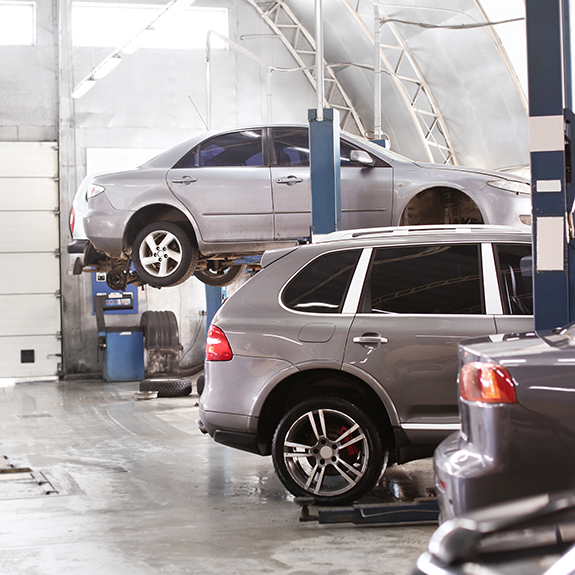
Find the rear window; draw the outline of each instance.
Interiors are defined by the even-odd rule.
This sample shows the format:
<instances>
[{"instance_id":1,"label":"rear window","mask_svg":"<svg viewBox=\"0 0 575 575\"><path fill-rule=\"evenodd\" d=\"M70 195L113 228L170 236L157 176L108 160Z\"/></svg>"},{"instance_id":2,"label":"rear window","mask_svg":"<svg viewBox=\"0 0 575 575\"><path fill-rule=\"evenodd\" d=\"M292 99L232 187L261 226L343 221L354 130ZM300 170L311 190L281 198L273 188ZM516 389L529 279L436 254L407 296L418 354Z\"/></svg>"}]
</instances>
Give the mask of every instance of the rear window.
<instances>
[{"instance_id":1,"label":"rear window","mask_svg":"<svg viewBox=\"0 0 575 575\"><path fill-rule=\"evenodd\" d=\"M364 290L362 312L367 313L434 314L483 314L484 310L480 262L480 245L448 245L383 248L376 250L370 273Z\"/></svg>"},{"instance_id":2,"label":"rear window","mask_svg":"<svg viewBox=\"0 0 575 575\"><path fill-rule=\"evenodd\" d=\"M533 315L532 270L532 257L530 245L512 245L500 244L494 246L499 277L499 282L504 310L506 315Z\"/></svg>"},{"instance_id":3,"label":"rear window","mask_svg":"<svg viewBox=\"0 0 575 575\"><path fill-rule=\"evenodd\" d=\"M351 250L328 253L315 259L302 269L288 284L283 292L282 299L285 306L296 311L311 313L340 313L343 305L352 276L360 254L360 250Z\"/></svg>"}]
</instances>

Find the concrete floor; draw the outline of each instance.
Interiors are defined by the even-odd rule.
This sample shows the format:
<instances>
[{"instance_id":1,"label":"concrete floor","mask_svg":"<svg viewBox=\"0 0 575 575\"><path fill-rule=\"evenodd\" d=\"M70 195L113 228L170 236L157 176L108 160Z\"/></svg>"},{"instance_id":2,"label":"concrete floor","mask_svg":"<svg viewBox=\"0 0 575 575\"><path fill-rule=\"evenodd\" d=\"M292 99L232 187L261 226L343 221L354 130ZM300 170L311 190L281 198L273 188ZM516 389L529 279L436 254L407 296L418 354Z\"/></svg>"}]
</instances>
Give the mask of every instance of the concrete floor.
<instances>
[{"instance_id":1,"label":"concrete floor","mask_svg":"<svg viewBox=\"0 0 575 575\"><path fill-rule=\"evenodd\" d=\"M197 396L136 401L137 383L108 383L100 381L68 381L0 384L0 574L7 575L25 574L84 575L213 574L360 575L410 574L418 556L424 551L435 526L365 527L298 522L299 509L274 475L271 460L218 445L196 429ZM366 498L367 502L411 498L432 485L431 460L388 469L381 484ZM6 469L32 469L13 474Z\"/></svg>"}]
</instances>

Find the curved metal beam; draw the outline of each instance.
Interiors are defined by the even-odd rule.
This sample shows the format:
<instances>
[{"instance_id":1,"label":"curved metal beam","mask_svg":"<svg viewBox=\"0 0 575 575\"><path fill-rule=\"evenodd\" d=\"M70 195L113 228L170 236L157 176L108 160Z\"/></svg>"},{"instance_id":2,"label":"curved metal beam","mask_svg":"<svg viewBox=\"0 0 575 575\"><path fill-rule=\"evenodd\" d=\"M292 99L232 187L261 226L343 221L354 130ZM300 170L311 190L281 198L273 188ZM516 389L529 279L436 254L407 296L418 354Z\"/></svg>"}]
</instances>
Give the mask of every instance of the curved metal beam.
<instances>
[{"instance_id":1,"label":"curved metal beam","mask_svg":"<svg viewBox=\"0 0 575 575\"><path fill-rule=\"evenodd\" d=\"M314 89L318 90L316 80L312 72L315 67L315 40L283 0L276 0L261 2L254 0L246 0L257 12L273 32L277 35L303 72ZM325 101L329 106L338 110L340 114L340 128L364 136L365 128L361 119L351 100L336 77L333 68L324 62L326 91L325 92Z\"/></svg>"}]
</instances>

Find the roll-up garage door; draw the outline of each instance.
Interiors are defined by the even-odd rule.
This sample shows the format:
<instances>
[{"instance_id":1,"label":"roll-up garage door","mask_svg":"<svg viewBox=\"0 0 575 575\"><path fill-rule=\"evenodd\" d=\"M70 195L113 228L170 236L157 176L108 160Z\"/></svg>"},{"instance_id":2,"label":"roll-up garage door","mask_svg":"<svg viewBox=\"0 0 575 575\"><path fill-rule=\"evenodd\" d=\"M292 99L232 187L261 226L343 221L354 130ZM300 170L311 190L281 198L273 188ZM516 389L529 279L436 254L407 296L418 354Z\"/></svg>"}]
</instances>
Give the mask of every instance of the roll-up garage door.
<instances>
[{"instance_id":1,"label":"roll-up garage door","mask_svg":"<svg viewBox=\"0 0 575 575\"><path fill-rule=\"evenodd\" d=\"M61 335L58 186L58 155L55 143L0 142L0 255L2 263L0 278L0 377L24 377L55 376L61 359Z\"/></svg>"}]
</instances>

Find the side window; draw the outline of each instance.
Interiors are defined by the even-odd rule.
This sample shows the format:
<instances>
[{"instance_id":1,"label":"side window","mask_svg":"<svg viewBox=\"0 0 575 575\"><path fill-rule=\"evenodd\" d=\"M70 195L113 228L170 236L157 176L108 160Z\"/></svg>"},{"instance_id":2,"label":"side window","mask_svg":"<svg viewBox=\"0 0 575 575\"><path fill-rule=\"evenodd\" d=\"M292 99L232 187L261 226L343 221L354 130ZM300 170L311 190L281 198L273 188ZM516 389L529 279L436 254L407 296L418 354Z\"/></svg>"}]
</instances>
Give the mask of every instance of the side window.
<instances>
[{"instance_id":1,"label":"side window","mask_svg":"<svg viewBox=\"0 0 575 575\"><path fill-rule=\"evenodd\" d=\"M392 248L381 248L376 251L364 293L363 312L368 313L443 314L484 314L479 245L439 245Z\"/></svg>"},{"instance_id":2,"label":"side window","mask_svg":"<svg viewBox=\"0 0 575 575\"><path fill-rule=\"evenodd\" d=\"M532 258L530 245L511 245L501 244L494 246L499 277L499 282L505 315L533 315L532 274Z\"/></svg>"},{"instance_id":3,"label":"side window","mask_svg":"<svg viewBox=\"0 0 575 575\"><path fill-rule=\"evenodd\" d=\"M351 250L328 253L315 259L302 269L288 284L283 293L282 298L284 305L293 310L311 313L340 313L343 305L352 276L360 254L360 250Z\"/></svg>"},{"instance_id":4,"label":"side window","mask_svg":"<svg viewBox=\"0 0 575 575\"><path fill-rule=\"evenodd\" d=\"M282 167L288 167L309 166L309 145L308 130L304 128L273 128L273 141L276 165Z\"/></svg>"},{"instance_id":5,"label":"side window","mask_svg":"<svg viewBox=\"0 0 575 575\"><path fill-rule=\"evenodd\" d=\"M263 166L262 130L254 130L225 134L204 142L183 157L174 167L176 169L196 167L255 166Z\"/></svg>"}]
</instances>

